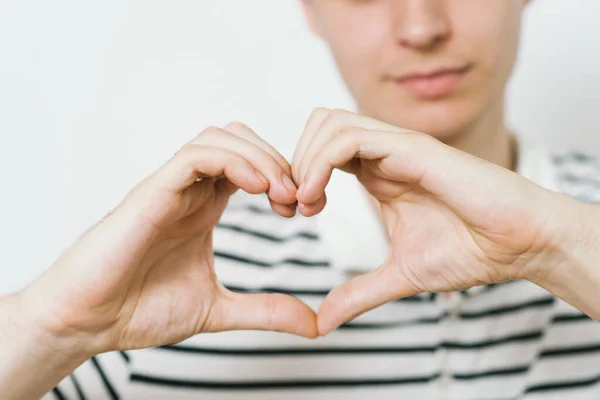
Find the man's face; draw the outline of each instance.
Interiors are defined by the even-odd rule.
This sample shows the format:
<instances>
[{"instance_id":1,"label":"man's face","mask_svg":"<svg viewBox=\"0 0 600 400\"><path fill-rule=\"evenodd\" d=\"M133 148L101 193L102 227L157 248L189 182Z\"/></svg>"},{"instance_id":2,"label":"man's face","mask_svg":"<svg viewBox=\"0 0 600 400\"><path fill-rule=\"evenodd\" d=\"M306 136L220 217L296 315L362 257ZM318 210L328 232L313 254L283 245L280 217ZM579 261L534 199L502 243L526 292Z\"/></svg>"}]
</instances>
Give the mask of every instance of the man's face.
<instances>
[{"instance_id":1,"label":"man's face","mask_svg":"<svg viewBox=\"0 0 600 400\"><path fill-rule=\"evenodd\" d=\"M428 133L442 140L449 140L459 132L476 125L486 116L493 115L493 110L501 111L505 85L513 66L518 45L521 15L527 0L302 0L311 28L328 43L344 80L362 113L398 126Z\"/></svg>"}]
</instances>

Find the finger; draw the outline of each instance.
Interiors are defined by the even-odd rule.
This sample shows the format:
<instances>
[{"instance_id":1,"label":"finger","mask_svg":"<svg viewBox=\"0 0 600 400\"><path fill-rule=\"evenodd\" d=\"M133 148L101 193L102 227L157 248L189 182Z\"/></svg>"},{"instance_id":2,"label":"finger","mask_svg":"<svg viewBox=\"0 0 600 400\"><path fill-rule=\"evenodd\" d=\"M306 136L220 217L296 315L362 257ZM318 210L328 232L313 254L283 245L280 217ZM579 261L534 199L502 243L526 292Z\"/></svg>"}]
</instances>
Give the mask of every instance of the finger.
<instances>
[{"instance_id":1,"label":"finger","mask_svg":"<svg viewBox=\"0 0 600 400\"><path fill-rule=\"evenodd\" d=\"M380 160L377 172L383 178L393 180L397 182L418 182L431 161L427 153L428 144L421 134L374 131L354 127L345 129L322 148L320 152L316 154L307 170L303 186L300 187L297 197L299 203L309 204L317 200L323 195L325 188L331 177L333 169L337 168L354 173L360 178L362 171L353 160L357 158L367 160Z\"/></svg>"},{"instance_id":2,"label":"finger","mask_svg":"<svg viewBox=\"0 0 600 400\"><path fill-rule=\"evenodd\" d=\"M335 168L349 170L346 166L356 158L365 158L369 159L384 158L389 156L390 142L397 134L374 132L358 128L347 128L344 132L334 137L324 145L320 152L316 154L311 165L305 173L303 183L297 194L298 203L311 204L321 198Z\"/></svg>"},{"instance_id":3,"label":"finger","mask_svg":"<svg viewBox=\"0 0 600 400\"><path fill-rule=\"evenodd\" d=\"M271 155L288 176L291 177L291 167L289 163L283 155L246 125L239 122L232 122L224 127L224 129L253 143Z\"/></svg>"},{"instance_id":4,"label":"finger","mask_svg":"<svg viewBox=\"0 0 600 400\"><path fill-rule=\"evenodd\" d=\"M266 330L284 332L311 338L317 337L316 315L311 308L299 300L291 296L282 294L246 294L231 292L227 292L219 301L217 305L219 312L213 315L221 314L224 324L220 326L220 330Z\"/></svg>"},{"instance_id":5,"label":"finger","mask_svg":"<svg viewBox=\"0 0 600 400\"><path fill-rule=\"evenodd\" d=\"M296 189L291 180L287 185L282 178L286 173L272 156L255 144L230 132L217 128L209 128L201 133L197 138L193 140L193 143L206 145L212 147L223 148L236 153L246 159L269 180L270 186L267 192L269 198L280 204L290 204L296 202Z\"/></svg>"},{"instance_id":6,"label":"finger","mask_svg":"<svg viewBox=\"0 0 600 400\"><path fill-rule=\"evenodd\" d=\"M301 214L306 217L310 217L315 215L321 212L326 205L327 199L325 192L323 194L319 199L314 202L310 204L298 203L298 208Z\"/></svg>"},{"instance_id":7,"label":"finger","mask_svg":"<svg viewBox=\"0 0 600 400\"><path fill-rule=\"evenodd\" d=\"M174 193L179 193L196 183L199 178L208 177L219 177L224 176L234 184L249 193L254 194L263 193L269 186L269 180L246 159L235 153L224 149L210 147L194 144L187 144L170 160L150 177L149 182L152 186L166 189Z\"/></svg>"},{"instance_id":8,"label":"finger","mask_svg":"<svg viewBox=\"0 0 600 400\"><path fill-rule=\"evenodd\" d=\"M323 108L316 108L311 114L306 124L299 142L297 143L292 162L292 176L296 184L299 185L298 174L299 166L303 158L303 156L317 130L330 113L330 110Z\"/></svg>"},{"instance_id":9,"label":"finger","mask_svg":"<svg viewBox=\"0 0 600 400\"><path fill-rule=\"evenodd\" d=\"M341 325L374 308L400 298L413 296L417 293L406 279L398 278L399 274L390 266L384 265L378 269L352 279L333 289L325 298L318 313L317 322L319 335L326 335Z\"/></svg>"},{"instance_id":10,"label":"finger","mask_svg":"<svg viewBox=\"0 0 600 400\"><path fill-rule=\"evenodd\" d=\"M224 127L224 130L228 131L253 143L272 156L284 172L281 177L282 182L286 188L295 193L297 189L294 183L291 179L291 168L289 162L278 151L246 125L239 122L232 122ZM288 204L281 204L269 199L271 207L275 212L284 217L289 218L295 216L297 208L296 203Z\"/></svg>"},{"instance_id":11,"label":"finger","mask_svg":"<svg viewBox=\"0 0 600 400\"><path fill-rule=\"evenodd\" d=\"M364 132L376 131L399 132L408 132L407 130L367 117L344 110L331 110L313 134L310 142L306 148L300 161L297 173L300 185L304 180L306 171L311 164L314 157L324 146L345 129L350 128L363 128Z\"/></svg>"},{"instance_id":12,"label":"finger","mask_svg":"<svg viewBox=\"0 0 600 400\"><path fill-rule=\"evenodd\" d=\"M297 203L287 204L280 204L275 202L270 199L269 200L272 209L277 213L282 216L287 218L291 218L295 216L296 215L297 207Z\"/></svg>"}]
</instances>

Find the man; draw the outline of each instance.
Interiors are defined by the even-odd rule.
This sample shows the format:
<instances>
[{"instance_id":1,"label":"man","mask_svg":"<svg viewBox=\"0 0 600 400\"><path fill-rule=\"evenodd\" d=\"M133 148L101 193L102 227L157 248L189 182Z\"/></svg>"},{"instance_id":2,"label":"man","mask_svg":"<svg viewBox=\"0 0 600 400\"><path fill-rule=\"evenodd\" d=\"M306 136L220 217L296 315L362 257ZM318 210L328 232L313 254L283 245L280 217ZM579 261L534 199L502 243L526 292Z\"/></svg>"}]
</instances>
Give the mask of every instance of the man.
<instances>
[{"instance_id":1,"label":"man","mask_svg":"<svg viewBox=\"0 0 600 400\"><path fill-rule=\"evenodd\" d=\"M474 399L597 398L600 394L600 328L595 322L529 281L516 281L484 286L523 275L537 241L527 241L544 222L526 220L520 229L503 227L500 215L513 209L510 197L489 206L493 193L510 186L512 180L483 181L472 175L473 184L487 193L452 199L434 193L449 193L446 182L455 182L455 163L445 164L433 141L419 134L414 146L428 149L413 160L402 144L408 129L426 133L455 148L521 174L543 186L592 202L598 197L596 160L576 155L558 157L524 147L504 125L504 90L514 63L525 0L487 1L443 0L303 0L303 6L312 30L327 42L361 115L318 109L309 120L291 165L257 135L241 123L207 130L192 142L194 150L185 150L205 160L204 175L192 193L179 198L189 210L206 209L201 219L182 219L175 231L164 229L163 222L180 216L160 213L166 200L159 193L152 199L157 211L148 222L164 242L141 275L99 274L96 288L85 287L78 296L53 292L46 298L72 305L68 315L52 315L49 320L63 327L78 314L78 307L97 310L84 325L79 319L76 332L113 332L123 350L178 342L196 332L267 328L310 337L328 335L313 341L271 332L234 331L197 335L177 344L136 351L106 353L88 360L49 394L49 398L348 398L435 398ZM347 225L330 227L323 190L334 167L356 174L368 200L355 213L383 223L390 243L368 242L371 231L343 235L361 239L341 245L356 261L375 246L393 249L382 268L369 272L362 261L353 264L333 250ZM204 269L186 269L181 260L203 260L203 265L213 266L208 254L214 244L214 270L222 284L235 292L274 292L295 295L314 310L320 308L317 327L311 325L311 310L288 297L244 296L214 288ZM241 194L233 197L214 231L214 243L208 233L220 215L235 185L250 193L268 192L268 198ZM100 292L104 297L111 278L128 284L126 291L116 290L112 303L95 303ZM493 252L494 236L514 238L515 254ZM107 266L116 261L110 254L129 251L132 259L139 256L126 235L121 248L104 250ZM484 230L455 210L468 206L469 212L493 220ZM189 318L190 310L208 294L215 299L212 308L199 310L201 318ZM99 317L108 313L128 317L124 326ZM551 225L558 223L542 202L537 211ZM324 218L279 218L293 215L297 207L304 216L314 216L324 209ZM149 316L165 313L162 324L149 323ZM232 183L215 183L211 176L226 176ZM230 161L228 169L216 166L221 158ZM470 268L485 257L487 268ZM111 229L110 217L97 229ZM436 176L423 173L437 165ZM427 293L471 288L438 295ZM191 324L180 332L172 327ZM225 316L212 325L212 316ZM181 176L190 172L180 166ZM400 281L397 266L403 265ZM373 235L380 233L373 222Z\"/></svg>"}]
</instances>

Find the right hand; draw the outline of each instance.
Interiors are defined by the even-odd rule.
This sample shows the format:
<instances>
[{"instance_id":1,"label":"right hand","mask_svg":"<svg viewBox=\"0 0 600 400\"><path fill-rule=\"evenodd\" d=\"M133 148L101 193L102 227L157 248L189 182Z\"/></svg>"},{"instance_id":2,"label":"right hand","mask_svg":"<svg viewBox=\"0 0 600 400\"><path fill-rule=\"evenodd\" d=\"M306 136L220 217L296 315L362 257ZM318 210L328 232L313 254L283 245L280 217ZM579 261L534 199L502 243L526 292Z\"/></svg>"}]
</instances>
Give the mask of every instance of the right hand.
<instances>
[{"instance_id":1,"label":"right hand","mask_svg":"<svg viewBox=\"0 0 600 400\"><path fill-rule=\"evenodd\" d=\"M209 127L185 146L163 166L136 186L113 212L72 246L37 280L30 285L18 296L19 314L31 327L80 345L91 355L106 351L141 348L178 342L198 333L240 329L276 330L309 337L317 336L315 314L309 307L294 297L281 294L242 294L229 291L215 278L212 233L231 195L239 188L251 194L267 193L273 210L286 218L294 215L296 208L296 189L290 178L290 167L285 158L247 127L234 122L223 129Z\"/></svg>"}]
</instances>

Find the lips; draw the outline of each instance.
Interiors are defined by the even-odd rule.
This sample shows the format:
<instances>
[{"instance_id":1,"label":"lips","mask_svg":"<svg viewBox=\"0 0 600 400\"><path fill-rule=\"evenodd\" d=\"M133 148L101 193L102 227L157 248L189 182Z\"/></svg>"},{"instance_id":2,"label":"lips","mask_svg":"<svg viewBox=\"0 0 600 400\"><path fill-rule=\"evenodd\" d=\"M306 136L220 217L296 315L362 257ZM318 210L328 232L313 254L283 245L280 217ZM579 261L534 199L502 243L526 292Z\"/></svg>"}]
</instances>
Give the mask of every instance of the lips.
<instances>
[{"instance_id":1,"label":"lips","mask_svg":"<svg viewBox=\"0 0 600 400\"><path fill-rule=\"evenodd\" d=\"M389 76L389 80L411 93L415 97L425 99L436 99L444 97L452 93L461 83L465 76L471 68L471 65L459 67L442 67L422 72L417 72L394 76Z\"/></svg>"}]
</instances>

